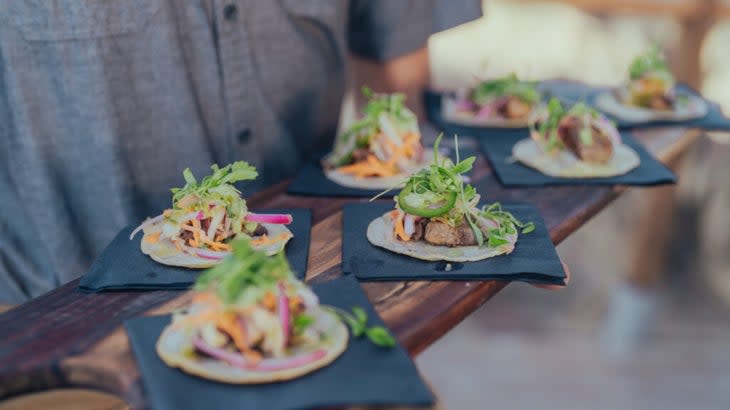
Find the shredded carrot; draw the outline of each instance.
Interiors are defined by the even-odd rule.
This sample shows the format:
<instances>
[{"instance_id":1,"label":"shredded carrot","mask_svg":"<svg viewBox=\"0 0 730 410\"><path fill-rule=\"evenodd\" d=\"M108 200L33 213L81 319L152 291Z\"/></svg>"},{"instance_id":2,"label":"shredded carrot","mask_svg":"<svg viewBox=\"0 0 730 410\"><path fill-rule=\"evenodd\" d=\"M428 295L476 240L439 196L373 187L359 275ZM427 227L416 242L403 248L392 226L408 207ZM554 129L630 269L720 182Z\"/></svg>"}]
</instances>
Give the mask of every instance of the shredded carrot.
<instances>
[{"instance_id":1,"label":"shredded carrot","mask_svg":"<svg viewBox=\"0 0 730 410\"><path fill-rule=\"evenodd\" d=\"M214 292L210 291L206 291L204 292L195 292L192 297L193 303L207 304L215 306L222 306L220 298L216 296Z\"/></svg>"},{"instance_id":2,"label":"shredded carrot","mask_svg":"<svg viewBox=\"0 0 730 410\"><path fill-rule=\"evenodd\" d=\"M338 168L340 172L353 175L357 178L374 177L387 177L395 175L398 173L397 161L401 158L412 158L418 150L420 137L417 133L411 132L407 132L403 137L403 142L400 146L387 138L381 138L390 155L387 161L383 162L374 155L370 155L364 160Z\"/></svg>"},{"instance_id":3,"label":"shredded carrot","mask_svg":"<svg viewBox=\"0 0 730 410\"><path fill-rule=\"evenodd\" d=\"M232 312L226 312L217 319L216 326L230 336L236 346L247 359L255 363L262 359L261 354L250 349L246 339L246 332L244 328L240 323L236 314Z\"/></svg>"},{"instance_id":4,"label":"shredded carrot","mask_svg":"<svg viewBox=\"0 0 730 410\"><path fill-rule=\"evenodd\" d=\"M404 229L404 215L402 212L394 211L398 213L394 218L391 211L391 216L393 219L393 223L396 237L404 241L410 241L410 235L407 235Z\"/></svg>"},{"instance_id":5,"label":"shredded carrot","mask_svg":"<svg viewBox=\"0 0 730 410\"><path fill-rule=\"evenodd\" d=\"M339 171L348 174L352 174L357 177L384 177L396 175L397 171L394 167L383 163L371 154L366 160L338 168Z\"/></svg>"},{"instance_id":6,"label":"shredded carrot","mask_svg":"<svg viewBox=\"0 0 730 410\"><path fill-rule=\"evenodd\" d=\"M271 292L266 292L261 300L261 303L264 308L270 311L274 311L276 310L277 300L276 296Z\"/></svg>"},{"instance_id":7,"label":"shredded carrot","mask_svg":"<svg viewBox=\"0 0 730 410\"><path fill-rule=\"evenodd\" d=\"M225 312L224 314L220 315L216 321L216 326L221 330L227 333L232 338L234 343L239 350L243 352L249 349L246 339L245 329L240 325L236 314L232 312Z\"/></svg>"},{"instance_id":8,"label":"shredded carrot","mask_svg":"<svg viewBox=\"0 0 730 410\"><path fill-rule=\"evenodd\" d=\"M268 237L268 235L263 235L258 238L250 240L251 245L264 245L281 241L285 240L291 237L289 232L283 232L273 237Z\"/></svg>"},{"instance_id":9,"label":"shredded carrot","mask_svg":"<svg viewBox=\"0 0 730 410\"><path fill-rule=\"evenodd\" d=\"M201 236L201 242L208 245L216 250L231 250L231 249L230 245L224 243L211 241L205 236Z\"/></svg>"},{"instance_id":10,"label":"shredded carrot","mask_svg":"<svg viewBox=\"0 0 730 410\"><path fill-rule=\"evenodd\" d=\"M160 231L153 233L144 237L144 241L148 243L157 243L159 240L161 233Z\"/></svg>"}]
</instances>

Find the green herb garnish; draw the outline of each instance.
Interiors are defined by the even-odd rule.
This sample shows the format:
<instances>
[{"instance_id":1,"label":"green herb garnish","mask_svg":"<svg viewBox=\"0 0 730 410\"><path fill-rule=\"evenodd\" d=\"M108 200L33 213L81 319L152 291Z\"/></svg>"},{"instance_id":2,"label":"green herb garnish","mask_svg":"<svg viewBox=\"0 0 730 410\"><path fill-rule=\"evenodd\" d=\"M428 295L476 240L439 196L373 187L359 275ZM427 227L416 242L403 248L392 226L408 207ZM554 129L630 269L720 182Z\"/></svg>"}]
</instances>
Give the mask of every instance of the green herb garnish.
<instances>
[{"instance_id":1,"label":"green herb garnish","mask_svg":"<svg viewBox=\"0 0 730 410\"><path fill-rule=\"evenodd\" d=\"M396 341L387 329L381 326L367 326L368 320L367 315L363 309L359 307L352 307L352 313L336 307L330 306L325 307L336 314L349 326L354 337L358 338L364 335L375 345L383 347L392 347L396 345Z\"/></svg>"},{"instance_id":2,"label":"green herb garnish","mask_svg":"<svg viewBox=\"0 0 730 410\"><path fill-rule=\"evenodd\" d=\"M552 98L548 103L545 115L540 119L538 125L533 122L530 125L531 132L535 132L544 140L546 152L551 152L564 148L564 144L559 137L558 130L561 120L567 116L573 116L582 118L582 126L579 131L578 136L581 144L585 145L589 145L593 144L593 136L591 127L592 121L602 116L598 111L583 102L579 102L575 104L568 110L565 109L560 101L556 98Z\"/></svg>"},{"instance_id":3,"label":"green herb garnish","mask_svg":"<svg viewBox=\"0 0 730 410\"><path fill-rule=\"evenodd\" d=\"M215 203L225 207L227 217L234 222L231 226L235 234L240 231L243 218L247 212L246 202L241 196L240 192L233 184L239 181L255 179L258 175L256 168L244 161L238 161L221 168L216 164L211 166L212 174L204 177L199 183L190 169L186 168L182 173L187 184L181 188L172 188L173 198L173 214L170 219L174 219L177 215L190 210L200 210L207 214L210 208L210 204Z\"/></svg>"},{"instance_id":4,"label":"green herb garnish","mask_svg":"<svg viewBox=\"0 0 730 410\"><path fill-rule=\"evenodd\" d=\"M468 203L474 198L476 193L473 189L464 189L464 183L460 175L466 173L471 169L476 158L472 156L460 161L457 154L457 161L456 165L449 158L441 158L438 154L438 148L443 135L438 135L434 145L434 159L432 164L409 177L404 187L395 199L399 207L405 212L415 215L429 218L442 216L447 214L464 203Z\"/></svg>"},{"instance_id":5,"label":"green herb garnish","mask_svg":"<svg viewBox=\"0 0 730 410\"><path fill-rule=\"evenodd\" d=\"M647 52L635 58L630 65L629 70L630 79L635 80L640 78L649 73L657 73L661 75L673 80L666 61L660 46L658 44L654 44Z\"/></svg>"},{"instance_id":6,"label":"green herb garnish","mask_svg":"<svg viewBox=\"0 0 730 410\"><path fill-rule=\"evenodd\" d=\"M531 121L530 126L531 131L536 132L541 136L546 139L546 150L549 152L562 147L562 143L558 136L557 130L561 119L565 116L566 112L561 103L557 98L553 98L548 101L546 112L546 117L541 119L535 130L535 123Z\"/></svg>"},{"instance_id":7,"label":"green herb garnish","mask_svg":"<svg viewBox=\"0 0 730 410\"><path fill-rule=\"evenodd\" d=\"M444 135L440 134L435 141L433 150L434 154L433 163L408 178L403 188L394 199L398 207L406 213L427 218L436 218L455 227L464 223L468 224L479 247L485 242L481 218L491 219L499 224L501 228L488 230L488 246L495 247L507 242L507 235L517 232L515 227L528 227L532 224L522 224L508 212L502 210L499 204L488 206L487 211L478 209L479 196L473 186L464 182L461 176L471 170L476 157L472 156L460 160L458 138L455 138L456 164L447 158L441 158L437 150ZM370 200L372 200L391 190L387 190ZM523 233L528 233L533 229L523 230Z\"/></svg>"},{"instance_id":8,"label":"green herb garnish","mask_svg":"<svg viewBox=\"0 0 730 410\"><path fill-rule=\"evenodd\" d=\"M536 82L520 81L516 75L513 73L500 79L484 81L472 90L469 98L478 105L485 105L497 98L505 96L515 97L531 105L540 101L540 94L536 87Z\"/></svg>"},{"instance_id":9,"label":"green herb garnish","mask_svg":"<svg viewBox=\"0 0 730 410\"><path fill-rule=\"evenodd\" d=\"M234 192L238 197L241 193L230 184L244 180L254 180L258 175L256 169L248 163L244 161L238 161L221 168L216 164L211 165L212 174L207 176L199 183L189 168L187 168L183 171L183 175L186 182L185 186L181 188L172 188L173 198L173 205L186 195L193 194L201 198L210 196L215 197Z\"/></svg>"},{"instance_id":10,"label":"green herb garnish","mask_svg":"<svg viewBox=\"0 0 730 410\"><path fill-rule=\"evenodd\" d=\"M278 282L293 280L293 275L291 269L283 252L273 256L268 256L263 252L254 250L246 239L240 239L232 242L232 254L217 265L203 272L196 281L194 287L195 291L213 290L218 294L223 302L227 304L246 304L255 302L257 297L270 290L275 290Z\"/></svg>"},{"instance_id":11,"label":"green herb garnish","mask_svg":"<svg viewBox=\"0 0 730 410\"><path fill-rule=\"evenodd\" d=\"M480 210L480 215L497 223L498 227L488 229L488 245L491 247L498 247L510 243L508 237L517 234L517 227L522 234L527 234L535 230L535 226L533 222L523 223L516 218L509 212L503 210L500 203L496 202L484 207Z\"/></svg>"},{"instance_id":12,"label":"green herb garnish","mask_svg":"<svg viewBox=\"0 0 730 410\"><path fill-rule=\"evenodd\" d=\"M334 167L345 165L351 161L353 151L358 148L368 148L372 138L381 132L380 119L381 115L386 114L395 128L409 128L417 126L417 119L414 113L405 106L405 95L400 93L386 94L374 93L369 87L363 87L362 94L369 100L363 109L363 117L355 122L336 139L332 154L326 159L327 163Z\"/></svg>"},{"instance_id":13,"label":"green herb garnish","mask_svg":"<svg viewBox=\"0 0 730 410\"><path fill-rule=\"evenodd\" d=\"M306 328L314 324L315 320L312 316L305 314L299 314L293 318L293 324L292 322L293 329L294 334L302 334Z\"/></svg>"}]
</instances>

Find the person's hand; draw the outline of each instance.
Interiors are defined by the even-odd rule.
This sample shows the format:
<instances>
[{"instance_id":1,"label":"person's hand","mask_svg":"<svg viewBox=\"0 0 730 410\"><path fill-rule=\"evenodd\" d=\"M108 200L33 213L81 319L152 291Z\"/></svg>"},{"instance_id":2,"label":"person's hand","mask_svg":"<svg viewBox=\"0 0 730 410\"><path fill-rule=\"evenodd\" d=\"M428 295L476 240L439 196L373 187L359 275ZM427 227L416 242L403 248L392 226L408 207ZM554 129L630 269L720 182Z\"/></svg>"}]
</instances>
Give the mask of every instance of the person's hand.
<instances>
[{"instance_id":1,"label":"person's hand","mask_svg":"<svg viewBox=\"0 0 730 410\"><path fill-rule=\"evenodd\" d=\"M565 283L564 285L548 285L544 284L538 285L533 285L533 286L544 289L551 290L561 290L565 288L566 288L569 283L571 275L571 273L567 265L561 260L562 265L564 270L566 274Z\"/></svg>"}]
</instances>

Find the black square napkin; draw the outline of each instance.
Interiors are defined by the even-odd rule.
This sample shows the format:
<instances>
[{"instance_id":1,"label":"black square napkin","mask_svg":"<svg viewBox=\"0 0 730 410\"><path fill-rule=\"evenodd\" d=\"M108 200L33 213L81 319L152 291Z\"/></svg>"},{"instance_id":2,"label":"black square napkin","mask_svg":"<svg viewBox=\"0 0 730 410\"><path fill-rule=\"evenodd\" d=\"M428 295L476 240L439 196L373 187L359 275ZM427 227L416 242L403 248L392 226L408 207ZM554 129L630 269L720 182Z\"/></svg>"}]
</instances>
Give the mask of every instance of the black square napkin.
<instances>
[{"instance_id":1,"label":"black square napkin","mask_svg":"<svg viewBox=\"0 0 730 410\"><path fill-rule=\"evenodd\" d=\"M341 356L328 366L300 378L279 383L258 385L231 385L210 381L187 374L177 369L168 367L159 359L155 349L156 342L163 329L170 321L169 315L129 320L126 325L132 348L144 382L146 397L151 407L157 410L216 409L303 409L347 405L392 405L429 406L434 400L432 395L421 379L413 362L400 346L388 349L375 346L366 339L350 339L348 348ZM329 282L312 286L322 303L336 306L348 310L354 306L360 306L366 310L371 325L383 325L358 283L350 278L340 278Z\"/></svg>"},{"instance_id":2,"label":"black square napkin","mask_svg":"<svg viewBox=\"0 0 730 410\"><path fill-rule=\"evenodd\" d=\"M342 186L327 178L319 164L311 163L304 166L299 173L288 186L287 193L292 195L313 196L338 197L373 197L385 190L376 190L353 188ZM394 196L398 190L385 193L383 197L390 197Z\"/></svg>"},{"instance_id":3,"label":"black square napkin","mask_svg":"<svg viewBox=\"0 0 730 410\"><path fill-rule=\"evenodd\" d=\"M129 236L134 227L127 227L121 231L94 262L87 273L81 279L77 289L86 292L95 292L121 290L184 290L189 288L202 270L162 265L140 251L140 245L143 235L138 233L134 240L129 240ZM293 269L302 279L306 272L310 240L311 212L307 209L274 209L258 211L273 213L290 213L294 220L288 227L295 236L286 244L285 253Z\"/></svg>"},{"instance_id":4,"label":"black square napkin","mask_svg":"<svg viewBox=\"0 0 730 410\"><path fill-rule=\"evenodd\" d=\"M641 165L626 174L612 177L592 178L564 178L549 176L542 173L517 161L512 158L512 148L519 141L529 137L528 130L512 131L493 132L489 137L480 138L479 142L501 184L508 187L559 185L616 185L614 184L649 186L676 183L676 177L673 172L657 160L637 141L627 132L621 132L623 143L632 148L638 153Z\"/></svg>"},{"instance_id":5,"label":"black square napkin","mask_svg":"<svg viewBox=\"0 0 730 410\"><path fill-rule=\"evenodd\" d=\"M691 128L698 128L710 131L730 131L730 120L724 116L721 108L718 104L705 99L695 90L683 83L676 86L680 94L688 94L702 98L708 106L708 112L704 117L685 121L670 121L664 120L648 121L633 121L615 117L607 113L604 114L615 122L619 128L633 128L679 126ZM540 88L547 93L555 96L568 103L574 103L580 101L586 101L595 107L595 101L598 95L612 89L605 87L595 87L582 83L563 81L548 81L541 84Z\"/></svg>"},{"instance_id":6,"label":"black square napkin","mask_svg":"<svg viewBox=\"0 0 730 410\"><path fill-rule=\"evenodd\" d=\"M344 209L343 228L343 272L347 274L353 273L358 279L366 281L433 280L503 280L545 284L564 284L565 273L543 220L536 208L528 204L503 204L504 209L512 213L516 218L525 223L531 221L535 224L535 230L528 234L520 235L514 251L508 255L502 255L476 262L454 263L424 261L395 253L373 245L367 240L366 233L369 222L394 208L392 203L361 203L346 205Z\"/></svg>"}]
</instances>

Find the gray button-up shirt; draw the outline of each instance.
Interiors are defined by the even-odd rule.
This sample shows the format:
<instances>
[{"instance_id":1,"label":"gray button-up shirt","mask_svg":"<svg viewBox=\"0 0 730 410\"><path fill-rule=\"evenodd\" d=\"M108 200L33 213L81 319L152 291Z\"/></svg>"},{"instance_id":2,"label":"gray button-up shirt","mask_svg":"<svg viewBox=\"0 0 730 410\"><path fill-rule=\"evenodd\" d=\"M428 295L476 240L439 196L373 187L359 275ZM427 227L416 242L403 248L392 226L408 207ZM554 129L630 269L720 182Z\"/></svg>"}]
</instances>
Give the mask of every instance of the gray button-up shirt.
<instances>
[{"instance_id":1,"label":"gray button-up shirt","mask_svg":"<svg viewBox=\"0 0 730 410\"><path fill-rule=\"evenodd\" d=\"M479 16L479 1L373 0L0 0L0 266L0 302L15 302L37 295L82 274L120 228L157 213L170 204L170 188L182 185L181 170L188 166L198 175L206 175L212 163L224 164L241 158L257 165L261 176L249 192L292 175L303 162L332 143L345 81L347 52L383 61L424 46L429 33Z\"/></svg>"}]
</instances>

